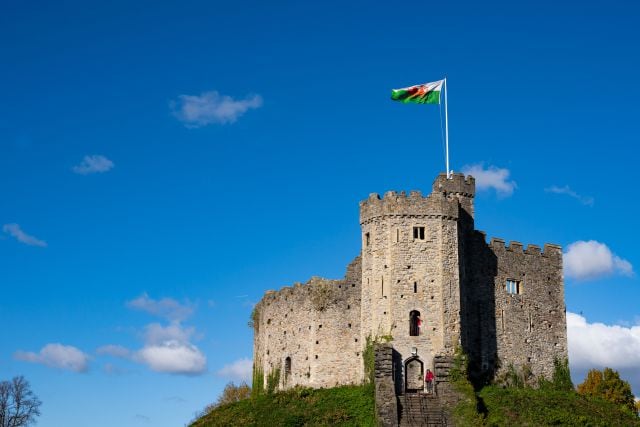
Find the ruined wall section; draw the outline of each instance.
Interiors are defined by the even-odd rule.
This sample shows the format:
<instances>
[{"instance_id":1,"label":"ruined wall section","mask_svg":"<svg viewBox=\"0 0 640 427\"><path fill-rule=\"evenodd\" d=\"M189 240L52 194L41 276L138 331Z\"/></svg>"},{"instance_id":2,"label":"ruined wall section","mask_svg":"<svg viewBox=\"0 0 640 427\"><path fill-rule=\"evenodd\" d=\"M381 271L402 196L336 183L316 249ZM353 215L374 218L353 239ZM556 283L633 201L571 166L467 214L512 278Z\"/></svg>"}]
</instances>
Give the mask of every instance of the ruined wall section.
<instances>
[{"instance_id":1,"label":"ruined wall section","mask_svg":"<svg viewBox=\"0 0 640 427\"><path fill-rule=\"evenodd\" d=\"M331 280L315 277L306 283L283 288L279 291L268 291L256 307L256 320L254 324L254 366L260 367L264 375L264 385L269 374L280 368L279 388L283 389L299 385L313 387L331 387L343 384L359 383L363 380L362 343L360 339L360 279L361 265L359 256L349 266L344 280Z\"/></svg>"},{"instance_id":2,"label":"ruined wall section","mask_svg":"<svg viewBox=\"0 0 640 427\"><path fill-rule=\"evenodd\" d=\"M497 270L494 279L495 309L495 327L497 342L497 352L502 370L511 364L515 367L530 366L535 377L542 375L551 378L554 367L554 358L568 358L566 319L562 265L562 250L560 246L545 243L542 253L539 246L529 244L525 251L521 243L512 241L507 248L502 239L493 238L489 245L491 251L495 256ZM513 294L513 284L510 293L507 289L507 280L516 282L517 291Z\"/></svg>"}]
</instances>

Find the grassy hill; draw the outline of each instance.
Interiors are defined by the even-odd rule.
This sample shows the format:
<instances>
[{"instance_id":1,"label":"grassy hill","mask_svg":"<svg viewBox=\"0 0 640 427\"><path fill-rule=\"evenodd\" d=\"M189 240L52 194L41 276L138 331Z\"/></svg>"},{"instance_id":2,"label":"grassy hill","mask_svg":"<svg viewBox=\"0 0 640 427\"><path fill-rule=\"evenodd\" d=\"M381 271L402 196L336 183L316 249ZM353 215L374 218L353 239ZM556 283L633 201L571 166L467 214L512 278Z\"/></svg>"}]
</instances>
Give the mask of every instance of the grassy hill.
<instances>
[{"instance_id":1,"label":"grassy hill","mask_svg":"<svg viewBox=\"0 0 640 427\"><path fill-rule=\"evenodd\" d=\"M485 412L484 425L491 426L634 426L640 426L640 418L628 412L622 410L614 404L603 400L582 396L575 392L548 390L540 390L528 388L508 388L504 389L497 386L486 386L478 394L478 400L481 412Z\"/></svg>"},{"instance_id":2,"label":"grassy hill","mask_svg":"<svg viewBox=\"0 0 640 427\"><path fill-rule=\"evenodd\" d=\"M346 386L329 389L297 389L271 394L265 394L245 400L216 408L211 412L192 423L190 427L239 426L325 426L329 425L375 427L375 416L373 386L367 385L363 386Z\"/></svg>"},{"instance_id":3,"label":"grassy hill","mask_svg":"<svg viewBox=\"0 0 640 427\"><path fill-rule=\"evenodd\" d=\"M264 395L219 407L192 423L190 427L241 426L325 426L331 425L348 426L375 426L373 387L364 385L315 390L311 389L297 389L279 393ZM482 418L461 412L463 418L458 418L459 425L466 426L623 426L640 426L640 418L621 410L616 405L602 400L585 397L573 392L524 388L503 388L496 386L486 386L476 396Z\"/></svg>"}]
</instances>

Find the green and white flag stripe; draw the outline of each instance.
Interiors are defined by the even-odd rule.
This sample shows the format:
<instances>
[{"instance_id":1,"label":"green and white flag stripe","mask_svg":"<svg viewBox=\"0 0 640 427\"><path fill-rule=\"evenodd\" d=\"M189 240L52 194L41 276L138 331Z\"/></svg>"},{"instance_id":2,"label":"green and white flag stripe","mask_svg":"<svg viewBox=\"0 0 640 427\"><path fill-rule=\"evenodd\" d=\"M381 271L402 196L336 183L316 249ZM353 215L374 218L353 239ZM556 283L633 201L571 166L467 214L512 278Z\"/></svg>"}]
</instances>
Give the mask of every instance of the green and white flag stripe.
<instances>
[{"instance_id":1,"label":"green and white flag stripe","mask_svg":"<svg viewBox=\"0 0 640 427\"><path fill-rule=\"evenodd\" d=\"M437 81L399 89L392 89L391 99L405 103L432 104L440 104L440 94L444 80Z\"/></svg>"}]
</instances>

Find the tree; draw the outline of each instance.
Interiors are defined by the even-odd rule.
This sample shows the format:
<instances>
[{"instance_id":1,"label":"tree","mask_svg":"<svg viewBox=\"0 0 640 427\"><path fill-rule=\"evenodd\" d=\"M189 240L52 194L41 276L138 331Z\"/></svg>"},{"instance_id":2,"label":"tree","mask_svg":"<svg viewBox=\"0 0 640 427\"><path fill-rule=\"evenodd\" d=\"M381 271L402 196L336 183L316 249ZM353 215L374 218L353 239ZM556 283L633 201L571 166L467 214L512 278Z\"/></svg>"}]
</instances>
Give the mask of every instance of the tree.
<instances>
[{"instance_id":1,"label":"tree","mask_svg":"<svg viewBox=\"0 0 640 427\"><path fill-rule=\"evenodd\" d=\"M632 393L630 384L626 381L622 380L618 372L610 368L605 368L604 371L593 369L589 371L585 380L582 384L578 385L578 393L585 395L602 398L628 409L633 413L637 412L634 397Z\"/></svg>"},{"instance_id":2,"label":"tree","mask_svg":"<svg viewBox=\"0 0 640 427\"><path fill-rule=\"evenodd\" d=\"M23 376L18 376L9 381L4 381L0 382L0 427L23 427L32 424L40 414L40 409L41 401L35 396L28 383Z\"/></svg>"},{"instance_id":3,"label":"tree","mask_svg":"<svg viewBox=\"0 0 640 427\"><path fill-rule=\"evenodd\" d=\"M225 387L222 393L218 398L216 402L206 406L202 413L197 415L200 417L208 414L218 407L224 405L237 402L251 397L251 388L244 382L243 382L236 386L233 382L229 382Z\"/></svg>"}]
</instances>

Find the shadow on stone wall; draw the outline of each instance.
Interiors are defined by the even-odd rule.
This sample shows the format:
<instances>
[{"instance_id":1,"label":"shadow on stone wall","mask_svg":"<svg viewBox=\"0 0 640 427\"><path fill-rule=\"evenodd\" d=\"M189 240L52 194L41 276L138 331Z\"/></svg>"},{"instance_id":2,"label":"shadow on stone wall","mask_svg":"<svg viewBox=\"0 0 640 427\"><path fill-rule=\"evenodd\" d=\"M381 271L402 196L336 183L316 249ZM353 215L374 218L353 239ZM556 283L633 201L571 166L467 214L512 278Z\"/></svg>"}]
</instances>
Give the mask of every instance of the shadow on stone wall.
<instances>
[{"instance_id":1,"label":"shadow on stone wall","mask_svg":"<svg viewBox=\"0 0 640 427\"><path fill-rule=\"evenodd\" d=\"M404 384L403 363L402 356L397 350L393 349L392 359L393 361L393 376L395 388L395 394L398 395L404 394Z\"/></svg>"},{"instance_id":2,"label":"shadow on stone wall","mask_svg":"<svg viewBox=\"0 0 640 427\"><path fill-rule=\"evenodd\" d=\"M485 240L484 233L474 230L473 219L467 212L461 209L460 214L459 226L461 250L460 254L462 262L460 267L461 287L461 334L462 347L469 359L468 375L475 388L479 389L493 379L498 368L496 325L496 307L494 281L497 274L497 258Z\"/></svg>"}]
</instances>

